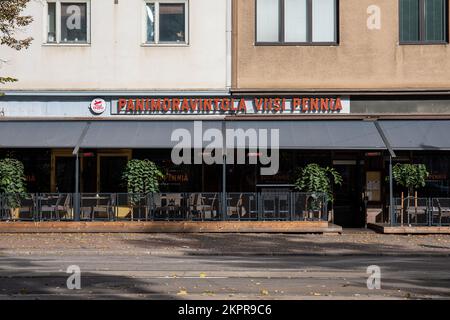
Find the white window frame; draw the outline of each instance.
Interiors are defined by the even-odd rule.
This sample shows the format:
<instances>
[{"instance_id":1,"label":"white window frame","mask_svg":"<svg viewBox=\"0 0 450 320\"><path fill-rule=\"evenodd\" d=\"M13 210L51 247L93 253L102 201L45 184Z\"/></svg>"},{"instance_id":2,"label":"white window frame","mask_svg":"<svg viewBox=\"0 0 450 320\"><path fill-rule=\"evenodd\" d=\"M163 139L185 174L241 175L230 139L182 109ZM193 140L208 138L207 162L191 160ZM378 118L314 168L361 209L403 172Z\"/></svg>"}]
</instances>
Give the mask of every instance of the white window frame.
<instances>
[{"instance_id":1,"label":"white window frame","mask_svg":"<svg viewBox=\"0 0 450 320\"><path fill-rule=\"evenodd\" d=\"M189 0L144 0L143 3L143 8L142 31L143 29L141 42L143 46L189 46L189 11ZM159 42L159 3L167 4L166 3L184 4L185 8L185 42ZM151 3L155 4L155 20L154 25L155 31L154 42L147 42L147 33L148 29L147 18L147 4Z\"/></svg>"},{"instance_id":2,"label":"white window frame","mask_svg":"<svg viewBox=\"0 0 450 320\"><path fill-rule=\"evenodd\" d=\"M44 2L44 20L43 27L44 25L43 35L44 45L55 46L89 46L91 42L91 0L50 0ZM86 21L87 25L86 28L87 38L85 42L61 42L61 3L86 3ZM55 25L56 41L54 42L49 42L48 39L49 24L48 17L48 3L55 3L56 5Z\"/></svg>"}]
</instances>

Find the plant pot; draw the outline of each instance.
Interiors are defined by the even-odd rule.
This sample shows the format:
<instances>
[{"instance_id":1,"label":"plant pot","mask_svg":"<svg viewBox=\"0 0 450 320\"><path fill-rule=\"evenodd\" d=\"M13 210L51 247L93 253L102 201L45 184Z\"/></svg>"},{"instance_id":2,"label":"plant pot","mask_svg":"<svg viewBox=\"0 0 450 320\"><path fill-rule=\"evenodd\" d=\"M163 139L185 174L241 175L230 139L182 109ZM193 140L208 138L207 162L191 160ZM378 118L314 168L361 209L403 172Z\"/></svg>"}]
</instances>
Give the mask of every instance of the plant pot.
<instances>
[{"instance_id":1,"label":"plant pot","mask_svg":"<svg viewBox=\"0 0 450 320\"><path fill-rule=\"evenodd\" d=\"M131 219L132 215L132 208L128 206L118 206L117 209L117 218L120 219Z\"/></svg>"},{"instance_id":2,"label":"plant pot","mask_svg":"<svg viewBox=\"0 0 450 320\"><path fill-rule=\"evenodd\" d=\"M18 208L10 208L11 220L18 220L19 218L20 209Z\"/></svg>"}]
</instances>

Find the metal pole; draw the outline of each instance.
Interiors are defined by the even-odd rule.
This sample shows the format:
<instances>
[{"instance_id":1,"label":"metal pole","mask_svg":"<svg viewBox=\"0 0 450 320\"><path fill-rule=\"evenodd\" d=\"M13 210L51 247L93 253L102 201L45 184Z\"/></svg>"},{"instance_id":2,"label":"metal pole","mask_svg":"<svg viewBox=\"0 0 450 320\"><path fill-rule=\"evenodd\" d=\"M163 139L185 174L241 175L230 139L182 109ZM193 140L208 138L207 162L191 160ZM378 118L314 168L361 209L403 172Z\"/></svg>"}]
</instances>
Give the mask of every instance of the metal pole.
<instances>
[{"instance_id":1,"label":"metal pole","mask_svg":"<svg viewBox=\"0 0 450 320\"><path fill-rule=\"evenodd\" d=\"M79 153L77 149L76 155L75 174L75 184L74 203L74 220L76 221L80 221L80 205L79 200L80 202L79 185Z\"/></svg>"},{"instance_id":2,"label":"metal pole","mask_svg":"<svg viewBox=\"0 0 450 320\"><path fill-rule=\"evenodd\" d=\"M384 143L390 154L389 163L389 178L390 192L389 196L390 200L389 210L390 220L390 225L393 226L395 217L394 214L395 214L393 206L394 205L393 196L393 184L392 163L392 158L395 158L396 156L395 152L381 127L379 123L375 119L374 124L378 132Z\"/></svg>"},{"instance_id":3,"label":"metal pole","mask_svg":"<svg viewBox=\"0 0 450 320\"><path fill-rule=\"evenodd\" d=\"M395 214L394 210L393 189L393 177L392 170L393 172L392 165L392 155L390 155L389 160L389 182L390 196L389 194L390 200L390 207L389 205L390 211L390 225L393 226L394 224Z\"/></svg>"},{"instance_id":4,"label":"metal pole","mask_svg":"<svg viewBox=\"0 0 450 320\"><path fill-rule=\"evenodd\" d=\"M86 125L83 130L73 151L72 154L76 156L75 173L75 187L73 208L74 210L74 220L76 221L80 221L80 202L79 183L80 175L79 171L80 171L79 165L80 167L79 160L79 150L82 143L89 129L91 123L87 121Z\"/></svg>"},{"instance_id":5,"label":"metal pole","mask_svg":"<svg viewBox=\"0 0 450 320\"><path fill-rule=\"evenodd\" d=\"M223 220L227 220L227 206L226 185L226 167L227 155L226 138L225 136L226 132L225 127L225 123L223 120L222 125L223 144L222 151L222 158L223 156L222 162L223 160L222 169L222 204L223 216Z\"/></svg>"}]
</instances>

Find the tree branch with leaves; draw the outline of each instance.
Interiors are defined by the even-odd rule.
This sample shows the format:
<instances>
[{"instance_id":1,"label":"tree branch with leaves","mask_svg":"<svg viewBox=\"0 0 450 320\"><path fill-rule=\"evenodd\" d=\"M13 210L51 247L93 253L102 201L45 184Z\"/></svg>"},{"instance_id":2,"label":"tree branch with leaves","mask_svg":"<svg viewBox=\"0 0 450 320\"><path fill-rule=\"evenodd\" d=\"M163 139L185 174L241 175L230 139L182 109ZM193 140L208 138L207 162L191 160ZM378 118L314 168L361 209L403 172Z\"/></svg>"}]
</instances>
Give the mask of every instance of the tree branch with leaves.
<instances>
[{"instance_id":1,"label":"tree branch with leaves","mask_svg":"<svg viewBox=\"0 0 450 320\"><path fill-rule=\"evenodd\" d=\"M423 164L401 164L397 163L393 168L393 178L397 184L408 189L408 198L413 194L414 190L426 186L426 179L428 178L429 174L425 165Z\"/></svg>"},{"instance_id":2,"label":"tree branch with leaves","mask_svg":"<svg viewBox=\"0 0 450 320\"><path fill-rule=\"evenodd\" d=\"M303 168L299 169L297 177L295 184L296 189L304 192L315 193L321 193L325 194L327 198L326 200L333 202L334 198L332 190L333 185L342 185L342 178L340 174L333 168L327 167L322 167L317 164L313 163Z\"/></svg>"},{"instance_id":3,"label":"tree branch with leaves","mask_svg":"<svg viewBox=\"0 0 450 320\"><path fill-rule=\"evenodd\" d=\"M27 37L21 39L17 37L17 31L29 25L33 20L32 16L22 15L22 11L27 7L29 0L0 0L0 45L5 45L18 51L29 47L33 39L32 37ZM17 81L17 79L10 77L0 77L0 84ZM0 59L0 63L4 62L4 59Z\"/></svg>"}]
</instances>

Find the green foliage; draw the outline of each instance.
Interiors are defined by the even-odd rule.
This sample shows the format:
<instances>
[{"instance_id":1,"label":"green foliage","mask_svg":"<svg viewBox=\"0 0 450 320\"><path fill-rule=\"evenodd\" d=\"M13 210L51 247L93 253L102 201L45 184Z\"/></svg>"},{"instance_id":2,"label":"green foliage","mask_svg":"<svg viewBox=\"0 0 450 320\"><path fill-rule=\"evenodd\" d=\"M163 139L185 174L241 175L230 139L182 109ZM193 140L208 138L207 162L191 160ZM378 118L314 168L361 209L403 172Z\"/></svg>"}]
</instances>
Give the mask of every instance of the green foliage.
<instances>
[{"instance_id":1,"label":"green foliage","mask_svg":"<svg viewBox=\"0 0 450 320\"><path fill-rule=\"evenodd\" d=\"M0 0L0 45L5 45L16 50L25 49L29 47L33 39L31 36L23 39L18 39L17 35L21 33L16 31L23 31L23 28L29 25L34 19L30 16L26 16L22 15L22 11L26 8L30 0ZM0 84L3 84L17 81L17 79L9 77L0 77ZM0 58L0 65L3 61Z\"/></svg>"},{"instance_id":2,"label":"green foliage","mask_svg":"<svg viewBox=\"0 0 450 320\"><path fill-rule=\"evenodd\" d=\"M9 77L0 77L0 84L10 83L18 81L17 80L17 79ZM0 94L1 96L1 92Z\"/></svg>"},{"instance_id":3,"label":"green foliage","mask_svg":"<svg viewBox=\"0 0 450 320\"><path fill-rule=\"evenodd\" d=\"M0 160L0 192L5 193L8 205L13 208L16 208L20 206L20 196L26 193L24 167L22 163L18 160L9 158L4 159Z\"/></svg>"},{"instance_id":4,"label":"green foliage","mask_svg":"<svg viewBox=\"0 0 450 320\"><path fill-rule=\"evenodd\" d=\"M317 164L313 163L314 164L308 164L306 167L299 169L297 179L295 182L296 189L304 192L317 193L324 193L327 197L327 201L334 201L332 190L332 184L341 185L342 183L342 178L340 174L334 169L329 167L322 167Z\"/></svg>"},{"instance_id":5,"label":"green foliage","mask_svg":"<svg viewBox=\"0 0 450 320\"><path fill-rule=\"evenodd\" d=\"M156 164L149 160L148 159L142 160L133 159L128 162L121 178L126 182L128 193L139 193L146 194L152 192L159 192L159 181L164 178L164 174L161 171L156 165Z\"/></svg>"},{"instance_id":6,"label":"green foliage","mask_svg":"<svg viewBox=\"0 0 450 320\"><path fill-rule=\"evenodd\" d=\"M0 45L5 45L17 50L20 50L24 48L28 48L30 44L33 39L30 37L23 39L17 39L16 37L18 33L15 31L20 30L24 27L28 26L34 19L30 16L24 16L21 14L28 4L30 0L2 0L0 3Z\"/></svg>"},{"instance_id":7,"label":"green foliage","mask_svg":"<svg viewBox=\"0 0 450 320\"><path fill-rule=\"evenodd\" d=\"M429 175L429 173L426 168L425 164L401 164L397 163L393 168L393 178L397 184L404 187L408 189L408 192L426 186L426 180Z\"/></svg>"}]
</instances>

